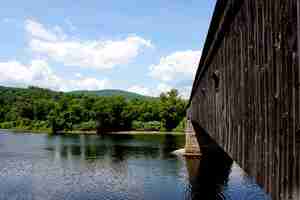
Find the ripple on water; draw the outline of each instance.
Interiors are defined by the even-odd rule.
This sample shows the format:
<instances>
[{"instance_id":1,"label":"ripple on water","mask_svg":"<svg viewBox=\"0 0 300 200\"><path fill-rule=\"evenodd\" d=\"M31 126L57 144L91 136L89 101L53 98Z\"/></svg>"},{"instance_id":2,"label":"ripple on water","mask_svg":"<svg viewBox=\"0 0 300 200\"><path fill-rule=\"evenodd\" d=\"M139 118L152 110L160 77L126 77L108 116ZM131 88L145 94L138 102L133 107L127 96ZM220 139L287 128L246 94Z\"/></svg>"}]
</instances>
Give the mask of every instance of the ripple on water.
<instances>
[{"instance_id":1,"label":"ripple on water","mask_svg":"<svg viewBox=\"0 0 300 200\"><path fill-rule=\"evenodd\" d=\"M263 191L263 189L258 186L253 179L248 176L247 175L235 162L232 167L228 183L224 186L223 190L220 194L220 198L223 199L233 199L252 200L271 200L269 196Z\"/></svg>"},{"instance_id":2,"label":"ripple on water","mask_svg":"<svg viewBox=\"0 0 300 200\"><path fill-rule=\"evenodd\" d=\"M120 139L116 137L107 137L100 139L94 136L65 137L49 137L45 135L28 135L0 134L0 199L20 199L24 200L35 199L51 200L56 199L76 200L91 199L117 200L126 199L130 200L141 199L149 200L156 199L188 200L193 198L198 190L197 185L200 181L200 186L210 183L209 176L201 175L201 171L194 170L196 178L191 177L185 159L171 154L175 149L184 146L184 136L182 140L171 138L167 141L158 137L151 139L124 137ZM218 187L212 183L212 188L206 187L202 197L211 196L210 191L219 199L242 200L254 199L253 192L260 200L261 189L236 166L234 165L227 184ZM206 180L198 180L197 176L207 178Z\"/></svg>"}]
</instances>

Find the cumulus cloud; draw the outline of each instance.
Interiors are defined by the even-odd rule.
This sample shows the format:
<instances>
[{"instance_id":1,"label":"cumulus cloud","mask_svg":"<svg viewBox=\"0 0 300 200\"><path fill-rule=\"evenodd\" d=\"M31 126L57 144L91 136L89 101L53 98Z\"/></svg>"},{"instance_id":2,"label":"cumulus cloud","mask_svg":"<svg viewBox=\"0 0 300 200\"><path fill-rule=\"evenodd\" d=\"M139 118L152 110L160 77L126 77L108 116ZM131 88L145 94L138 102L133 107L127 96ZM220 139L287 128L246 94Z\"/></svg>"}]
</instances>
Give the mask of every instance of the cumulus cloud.
<instances>
[{"instance_id":1,"label":"cumulus cloud","mask_svg":"<svg viewBox=\"0 0 300 200\"><path fill-rule=\"evenodd\" d=\"M77 73L74 75L78 78L81 78L82 76L82 74L81 73Z\"/></svg>"},{"instance_id":2,"label":"cumulus cloud","mask_svg":"<svg viewBox=\"0 0 300 200\"><path fill-rule=\"evenodd\" d=\"M58 34L53 31L49 31L41 24L33 20L26 20L25 24L25 28L26 32L30 33L31 36L38 39L49 41L56 41L58 39L57 35Z\"/></svg>"},{"instance_id":3,"label":"cumulus cloud","mask_svg":"<svg viewBox=\"0 0 300 200\"><path fill-rule=\"evenodd\" d=\"M180 94L183 98L188 99L190 94L191 88L186 82L192 82L196 72L201 53L201 51L186 50L188 51L178 51L171 54L167 56L161 58L159 63L155 65L150 65L150 73L149 73L151 77L157 80L162 81L157 87L154 94L157 96L162 92L166 92L171 90L173 88L177 88Z\"/></svg>"},{"instance_id":4,"label":"cumulus cloud","mask_svg":"<svg viewBox=\"0 0 300 200\"><path fill-rule=\"evenodd\" d=\"M158 80L164 81L166 82L174 80L174 79L179 80L192 79L195 74L198 64L200 57L201 51L196 51L189 50L185 51L179 51L171 54L165 57L161 57L159 64L150 66L150 76Z\"/></svg>"},{"instance_id":5,"label":"cumulus cloud","mask_svg":"<svg viewBox=\"0 0 300 200\"><path fill-rule=\"evenodd\" d=\"M158 96L163 92L168 92L172 89L174 88L170 85L164 83L160 83L160 85L159 83L156 89L156 95Z\"/></svg>"},{"instance_id":6,"label":"cumulus cloud","mask_svg":"<svg viewBox=\"0 0 300 200\"><path fill-rule=\"evenodd\" d=\"M157 97L163 92L167 92L174 88L171 88L173 87L169 85L164 83L160 83L154 88L148 88L144 86L138 85L134 85L128 88L127 90L131 92L133 92L144 95L149 96L153 96Z\"/></svg>"},{"instance_id":7,"label":"cumulus cloud","mask_svg":"<svg viewBox=\"0 0 300 200\"><path fill-rule=\"evenodd\" d=\"M157 87L154 93L153 94L154 96L158 96L163 92L165 93L171 91L173 89L177 89L180 96L185 99L188 99L190 95L191 87L192 86L187 86L175 87L171 85L164 83L159 83L157 86Z\"/></svg>"},{"instance_id":8,"label":"cumulus cloud","mask_svg":"<svg viewBox=\"0 0 300 200\"><path fill-rule=\"evenodd\" d=\"M180 94L182 98L187 99L189 99L192 87L193 86L185 86L180 88L179 89L179 94Z\"/></svg>"},{"instance_id":9,"label":"cumulus cloud","mask_svg":"<svg viewBox=\"0 0 300 200\"><path fill-rule=\"evenodd\" d=\"M33 60L30 64L26 65L16 61L0 62L0 84L2 85L24 87L32 85L50 89L62 91L79 90L96 90L105 88L110 87L110 83L108 79L99 80L95 78L89 77L79 77L76 79L66 79L59 76L53 72L46 61L42 60Z\"/></svg>"},{"instance_id":10,"label":"cumulus cloud","mask_svg":"<svg viewBox=\"0 0 300 200\"><path fill-rule=\"evenodd\" d=\"M152 94L150 93L152 93L149 88L142 86L138 85L134 85L130 87L129 86L128 91L140 94L147 96L151 96Z\"/></svg>"},{"instance_id":11,"label":"cumulus cloud","mask_svg":"<svg viewBox=\"0 0 300 200\"><path fill-rule=\"evenodd\" d=\"M99 90L111 87L111 84L109 80L107 79L99 80L95 78L88 77L86 78L82 78L75 80L69 80L69 88L67 84L67 89L65 90Z\"/></svg>"},{"instance_id":12,"label":"cumulus cloud","mask_svg":"<svg viewBox=\"0 0 300 200\"><path fill-rule=\"evenodd\" d=\"M165 93L171 91L173 89L177 89L179 94L179 96L180 96L185 99L188 99L190 95L191 90L191 86L185 86L175 87L171 85L164 83L159 83L154 93L153 94L154 96L158 96L163 92Z\"/></svg>"},{"instance_id":13,"label":"cumulus cloud","mask_svg":"<svg viewBox=\"0 0 300 200\"><path fill-rule=\"evenodd\" d=\"M29 45L33 52L46 56L54 61L62 63L66 66L76 66L88 68L94 68L98 70L111 69L117 65L129 63L133 59L139 55L144 48L152 47L151 41L142 38L138 36L133 35L121 40L88 40L84 41L77 39L71 38L67 35L64 32L61 28L57 26L51 29L47 29L43 24L33 20L26 20L25 29L30 37Z\"/></svg>"}]
</instances>

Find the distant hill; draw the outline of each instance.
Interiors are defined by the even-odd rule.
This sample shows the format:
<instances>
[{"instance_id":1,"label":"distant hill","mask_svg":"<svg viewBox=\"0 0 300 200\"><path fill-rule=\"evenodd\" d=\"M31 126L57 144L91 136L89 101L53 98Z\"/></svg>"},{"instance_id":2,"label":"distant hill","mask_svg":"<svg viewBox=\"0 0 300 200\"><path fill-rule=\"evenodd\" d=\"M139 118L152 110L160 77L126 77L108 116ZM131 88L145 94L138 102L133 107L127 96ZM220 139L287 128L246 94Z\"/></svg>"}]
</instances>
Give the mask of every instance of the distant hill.
<instances>
[{"instance_id":1,"label":"distant hill","mask_svg":"<svg viewBox=\"0 0 300 200\"><path fill-rule=\"evenodd\" d=\"M51 91L53 90L31 86L27 88L8 87L4 86L0 86L0 97L4 95L6 95L12 97L16 97L20 96L25 97L30 97L28 96L40 98L42 97L45 98L57 98L62 95L63 95L63 92Z\"/></svg>"},{"instance_id":2,"label":"distant hill","mask_svg":"<svg viewBox=\"0 0 300 200\"><path fill-rule=\"evenodd\" d=\"M36 87L20 88L10 87L0 86L0 94L4 94L16 96L14 95L21 95L30 96L32 95L40 97L41 96L46 96L50 98L56 97L63 94L82 95L95 95L101 97L118 96L122 96L128 99L155 99L155 97L146 96L131 92L120 90L99 90L91 91L85 90L66 92L59 92L41 88Z\"/></svg>"},{"instance_id":3,"label":"distant hill","mask_svg":"<svg viewBox=\"0 0 300 200\"><path fill-rule=\"evenodd\" d=\"M82 90L80 91L76 91L68 92L69 94L88 95L106 96L122 96L129 99L150 99L155 97L146 96L135 93L122 90L98 90L92 91Z\"/></svg>"}]
</instances>

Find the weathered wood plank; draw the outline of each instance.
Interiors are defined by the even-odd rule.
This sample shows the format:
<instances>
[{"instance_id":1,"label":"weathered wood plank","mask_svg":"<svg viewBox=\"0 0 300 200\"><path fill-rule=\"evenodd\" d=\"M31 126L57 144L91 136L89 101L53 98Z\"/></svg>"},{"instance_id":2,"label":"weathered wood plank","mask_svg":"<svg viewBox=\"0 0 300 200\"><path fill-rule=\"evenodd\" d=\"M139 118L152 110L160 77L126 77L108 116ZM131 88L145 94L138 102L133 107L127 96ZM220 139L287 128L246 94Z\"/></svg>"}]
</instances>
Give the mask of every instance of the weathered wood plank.
<instances>
[{"instance_id":1,"label":"weathered wood plank","mask_svg":"<svg viewBox=\"0 0 300 200\"><path fill-rule=\"evenodd\" d=\"M300 0L218 0L217 5L193 87L190 102L192 112L192 120L207 131L224 150L233 158L269 192L274 200L281 199L300 199L300 82L300 62L299 55L300 39ZM219 85L215 85L218 78Z\"/></svg>"}]
</instances>

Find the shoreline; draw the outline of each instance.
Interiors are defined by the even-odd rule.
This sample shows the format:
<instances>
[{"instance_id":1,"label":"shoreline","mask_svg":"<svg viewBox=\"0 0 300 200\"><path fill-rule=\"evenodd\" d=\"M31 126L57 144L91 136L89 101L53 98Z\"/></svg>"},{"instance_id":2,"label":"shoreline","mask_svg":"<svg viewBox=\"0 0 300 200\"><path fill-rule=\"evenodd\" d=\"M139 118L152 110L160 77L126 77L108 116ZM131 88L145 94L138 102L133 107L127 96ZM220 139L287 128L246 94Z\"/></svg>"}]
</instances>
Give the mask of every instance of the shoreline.
<instances>
[{"instance_id":1,"label":"shoreline","mask_svg":"<svg viewBox=\"0 0 300 200\"><path fill-rule=\"evenodd\" d=\"M0 131L4 131L16 133L20 133L41 134L60 135L99 135L95 132L97 131L83 131L77 130L64 132L57 134L53 134L47 130L36 130L16 129L0 129ZM184 135L184 132L172 132L152 131L146 131L138 130L140 131L133 130L131 131L123 131L109 132L102 134L105 135Z\"/></svg>"}]
</instances>

